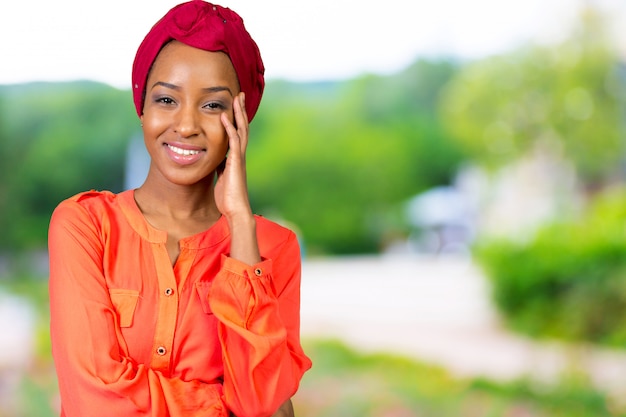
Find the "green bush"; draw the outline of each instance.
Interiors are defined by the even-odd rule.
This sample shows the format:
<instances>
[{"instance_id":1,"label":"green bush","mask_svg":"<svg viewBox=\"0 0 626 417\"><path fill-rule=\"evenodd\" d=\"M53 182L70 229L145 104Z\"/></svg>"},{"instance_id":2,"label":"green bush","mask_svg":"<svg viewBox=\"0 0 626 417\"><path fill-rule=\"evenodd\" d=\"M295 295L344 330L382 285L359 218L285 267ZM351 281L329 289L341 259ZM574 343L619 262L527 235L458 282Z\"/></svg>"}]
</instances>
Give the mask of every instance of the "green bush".
<instances>
[{"instance_id":1,"label":"green bush","mask_svg":"<svg viewBox=\"0 0 626 417\"><path fill-rule=\"evenodd\" d=\"M529 242L523 244L510 241L497 241L481 242L474 248L477 261L481 265L491 282L494 302L503 314L505 320L513 329L537 337L557 338L575 341L584 341L622 347L626 341L626 321L622 320L626 313L626 189L615 189L597 196L582 218L556 222L545 227Z\"/></svg>"}]
</instances>

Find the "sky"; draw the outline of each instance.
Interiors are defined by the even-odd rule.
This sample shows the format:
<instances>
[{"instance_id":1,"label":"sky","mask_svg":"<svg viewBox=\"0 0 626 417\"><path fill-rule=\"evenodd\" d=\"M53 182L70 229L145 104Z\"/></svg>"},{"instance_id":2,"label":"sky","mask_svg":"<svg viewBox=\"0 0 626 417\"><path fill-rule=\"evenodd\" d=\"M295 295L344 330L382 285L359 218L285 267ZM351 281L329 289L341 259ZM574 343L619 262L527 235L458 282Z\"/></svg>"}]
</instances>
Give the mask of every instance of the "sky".
<instances>
[{"instance_id":1,"label":"sky","mask_svg":"<svg viewBox=\"0 0 626 417\"><path fill-rule=\"evenodd\" d=\"M311 2L288 0L223 0L218 3L231 8L242 16L247 28L260 47L268 79L281 78L297 81L311 81L345 79L367 73L390 74L404 69L419 57L453 56L463 59L475 59L507 51L529 41L543 43L557 41L568 32L582 5L590 3L598 6L612 17L610 24L617 39L626 26L626 0L386 0L379 2L368 0L318 0ZM119 88L129 88L132 62L136 50L145 35L156 21L178 2L174 0L111 0L103 1L51 0L12 1L3 1L0 7L0 31L3 41L0 45L0 85L36 81L61 81L85 79L103 82Z\"/></svg>"}]
</instances>

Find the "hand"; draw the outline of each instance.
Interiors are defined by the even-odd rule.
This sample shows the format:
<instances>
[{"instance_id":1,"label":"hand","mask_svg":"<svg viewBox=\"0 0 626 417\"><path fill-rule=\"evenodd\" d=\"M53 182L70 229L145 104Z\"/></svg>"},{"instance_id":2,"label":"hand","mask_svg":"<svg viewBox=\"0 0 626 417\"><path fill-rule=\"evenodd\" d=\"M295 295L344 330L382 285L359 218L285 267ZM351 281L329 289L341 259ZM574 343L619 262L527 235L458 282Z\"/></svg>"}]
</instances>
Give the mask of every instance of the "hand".
<instances>
[{"instance_id":1,"label":"hand","mask_svg":"<svg viewBox=\"0 0 626 417\"><path fill-rule=\"evenodd\" d=\"M225 113L221 113L221 121L227 133L229 144L229 153L224 165L217 171L218 177L214 190L217 207L230 223L235 219L241 217L248 218L252 216L247 187L245 156L248 140L248 130L249 124L245 110L245 95L242 91L233 99L235 125L230 121Z\"/></svg>"},{"instance_id":2,"label":"hand","mask_svg":"<svg viewBox=\"0 0 626 417\"><path fill-rule=\"evenodd\" d=\"M253 265L261 261L261 258L256 235L256 221L253 215L249 200L247 186L245 157L248 140L248 130L249 124L245 110L245 96L243 92L236 96L233 103L236 126L230 121L225 113L221 113L221 120L228 136L230 151L222 170L218 169L218 177L214 191L216 205L221 214L227 219L231 234L230 256L248 264Z\"/></svg>"}]
</instances>

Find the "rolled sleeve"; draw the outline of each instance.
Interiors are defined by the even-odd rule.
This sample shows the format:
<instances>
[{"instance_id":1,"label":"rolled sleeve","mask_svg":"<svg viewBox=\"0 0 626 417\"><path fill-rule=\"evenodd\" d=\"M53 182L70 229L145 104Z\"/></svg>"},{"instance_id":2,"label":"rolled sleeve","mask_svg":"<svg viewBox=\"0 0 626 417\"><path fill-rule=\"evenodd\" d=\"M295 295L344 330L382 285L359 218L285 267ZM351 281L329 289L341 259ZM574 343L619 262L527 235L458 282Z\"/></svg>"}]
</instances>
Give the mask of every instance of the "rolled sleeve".
<instances>
[{"instance_id":1,"label":"rolled sleeve","mask_svg":"<svg viewBox=\"0 0 626 417\"><path fill-rule=\"evenodd\" d=\"M253 265L250 265L222 254L222 269L229 273L248 278L263 278L271 276L273 263L271 259L264 259L260 262Z\"/></svg>"},{"instance_id":2,"label":"rolled sleeve","mask_svg":"<svg viewBox=\"0 0 626 417\"><path fill-rule=\"evenodd\" d=\"M310 360L303 354L299 341L299 320L300 262L299 249L295 235L290 234L272 259L265 258L257 264L249 265L226 256L222 257L222 267L214 281L209 294L211 309L219 320L218 333L222 347L224 363L224 401L237 416L270 416L288 398L295 393L302 375L311 365Z\"/></svg>"}]
</instances>

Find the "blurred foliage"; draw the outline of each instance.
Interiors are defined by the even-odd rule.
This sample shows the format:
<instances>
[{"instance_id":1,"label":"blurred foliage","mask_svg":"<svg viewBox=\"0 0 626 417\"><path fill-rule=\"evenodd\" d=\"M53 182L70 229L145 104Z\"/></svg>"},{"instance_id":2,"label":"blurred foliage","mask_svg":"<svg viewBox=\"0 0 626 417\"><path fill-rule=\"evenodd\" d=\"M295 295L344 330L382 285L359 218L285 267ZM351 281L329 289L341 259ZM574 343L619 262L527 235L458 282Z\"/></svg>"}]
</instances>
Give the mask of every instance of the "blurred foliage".
<instances>
[{"instance_id":1,"label":"blurred foliage","mask_svg":"<svg viewBox=\"0 0 626 417\"><path fill-rule=\"evenodd\" d=\"M5 104L0 136L0 227L4 231L0 236L0 249L29 249L42 247L45 243L49 217L53 209L61 200L81 191L93 188L105 188L120 191L123 178L126 140L139 128L128 93L95 83L80 82L65 84L50 84L38 83L19 86L0 87L0 96Z\"/></svg>"},{"instance_id":2,"label":"blurred foliage","mask_svg":"<svg viewBox=\"0 0 626 417\"><path fill-rule=\"evenodd\" d=\"M254 122L254 137L250 142L249 175L251 198L260 211L282 217L298 226L311 249L333 253L370 252L378 250L381 238L392 226L384 216L392 207L419 192L436 185L447 184L453 176L461 157L456 147L446 137L432 104L441 88L454 73L455 67L447 62L419 61L404 72L393 77L366 76L355 80L337 84L301 85L282 82L269 85L261 111Z\"/></svg>"},{"instance_id":3,"label":"blurred foliage","mask_svg":"<svg viewBox=\"0 0 626 417\"><path fill-rule=\"evenodd\" d=\"M455 72L455 67L447 62L419 61L404 72L390 77L367 76L342 83L298 84L277 81L269 82L261 109L253 123L248 160L251 197L256 212L294 223L311 251L331 253L375 252L388 223L385 213L410 196L429 187L448 182L453 175L460 155L446 139L432 105L440 89ZM6 104L0 132L0 225L4 231L0 238L0 249L30 249L44 246L50 213L61 200L81 191L96 189L123 190L126 149L131 138L139 132L139 122L135 114L130 93L94 83L79 82L54 84L39 83L13 86L0 86L0 100Z\"/></svg>"},{"instance_id":4,"label":"blurred foliage","mask_svg":"<svg viewBox=\"0 0 626 417\"><path fill-rule=\"evenodd\" d=\"M574 33L560 45L548 47L528 46L513 52L471 63L447 86L441 105L442 115L452 135L472 157L487 166L497 167L510 162L529 152L538 141L560 144L566 156L573 161L583 181L590 185L605 181L619 172L624 150L621 138L621 121L623 113L624 82L623 67L604 34L602 17L589 8L584 12Z\"/></svg>"},{"instance_id":5,"label":"blurred foliage","mask_svg":"<svg viewBox=\"0 0 626 417\"><path fill-rule=\"evenodd\" d=\"M350 349L338 342L328 341L309 341L304 348L314 362L314 366L305 376L293 401L298 417L328 416L341 416L456 417L482 416L497 417L519 416L538 417L595 417L624 415L624 410L617 409L619 403L592 388L583 375L564 375L562 380L552 384L518 380L507 383L500 383L479 379L457 379L440 368L389 354L363 354Z\"/></svg>"},{"instance_id":6,"label":"blurred foliage","mask_svg":"<svg viewBox=\"0 0 626 417\"><path fill-rule=\"evenodd\" d=\"M626 312L626 242L625 230L626 195L609 188L611 184L623 182L624 140L625 67L605 36L603 19L589 7L581 14L578 25L570 37L558 45L549 47L527 46L517 51L468 64L445 88L440 105L442 116L451 133L473 160L486 167L499 168L541 148L560 149L563 155L572 162L582 186L581 197L590 204L585 215L571 219L576 213L561 213L561 218L545 226L529 241L521 242L513 236L507 239L481 241L474 248L476 258L492 281L494 300L512 329L535 336L594 342L623 347L626 340L626 326L621 319Z\"/></svg>"},{"instance_id":7,"label":"blurred foliage","mask_svg":"<svg viewBox=\"0 0 626 417\"><path fill-rule=\"evenodd\" d=\"M626 314L626 188L617 187L599 194L582 218L558 221L542 228L533 240L527 243L514 243L510 241L492 241L479 243L475 249L476 258L492 282L493 299L512 329L526 333L532 336L594 342L622 348L626 345L626 322L622 319Z\"/></svg>"}]
</instances>

